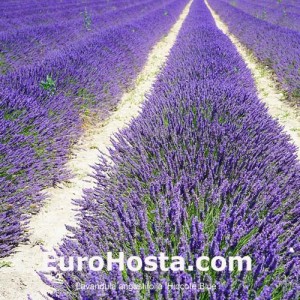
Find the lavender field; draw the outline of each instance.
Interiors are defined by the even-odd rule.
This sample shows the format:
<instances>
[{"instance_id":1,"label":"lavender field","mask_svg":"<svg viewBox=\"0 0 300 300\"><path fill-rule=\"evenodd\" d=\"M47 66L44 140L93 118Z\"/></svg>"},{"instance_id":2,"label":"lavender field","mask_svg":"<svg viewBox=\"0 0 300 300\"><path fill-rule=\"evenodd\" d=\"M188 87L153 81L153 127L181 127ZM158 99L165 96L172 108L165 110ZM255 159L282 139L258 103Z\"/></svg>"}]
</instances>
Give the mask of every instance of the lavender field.
<instances>
[{"instance_id":1,"label":"lavender field","mask_svg":"<svg viewBox=\"0 0 300 300\"><path fill-rule=\"evenodd\" d=\"M264 103L264 99L258 93L257 80L239 53L235 44L217 26L211 8L257 62L257 68L267 67L278 93L282 94L283 103L299 114L300 91L300 4L296 1L192 0L71 0L29 1L9 0L0 2L0 284L6 287L0 293L0 299L43 299L37 292L42 292L47 299L114 299L295 300L300 299L300 172L298 141ZM55 224L43 217L39 224L35 219L45 208L51 211L49 188L56 190L63 208L64 186L77 176L66 166L77 154L78 142L83 150L98 149L96 161L87 159L86 165L93 165L93 188L83 182L82 197L75 197L69 192L76 214L75 225L63 218L68 234L60 233ZM85 264L81 270L41 271L38 253L49 251L51 247L60 258L102 256L106 262L108 252L140 257L143 265L139 271L113 269L96 271ZM252 257L252 271L209 270L189 269L201 257L227 257L239 255ZM121 111L124 97L151 80L155 83L140 93L143 101L138 116L122 127L115 127L108 147L104 142L105 128L111 124L114 117L137 109L137 100L130 97L129 109ZM157 270L148 273L145 268L146 256L158 256L163 252L169 257L179 256L184 258L184 270ZM293 134L300 134L299 121L286 114L285 122L293 123ZM92 147L82 142L91 130L98 131ZM114 284L114 289L91 289L77 287ZM30 270L18 268L18 253L30 266ZM162 60L155 70L154 62L151 73L146 67L150 59ZM161 54L168 43L171 49L163 62ZM169 288L177 284L197 287L181 289ZM128 286L143 285L140 289L121 289L124 284ZM55 233L60 245L47 241ZM68 214L67 206L60 213L61 218ZM42 239L36 237L39 230L43 232Z\"/></svg>"}]
</instances>

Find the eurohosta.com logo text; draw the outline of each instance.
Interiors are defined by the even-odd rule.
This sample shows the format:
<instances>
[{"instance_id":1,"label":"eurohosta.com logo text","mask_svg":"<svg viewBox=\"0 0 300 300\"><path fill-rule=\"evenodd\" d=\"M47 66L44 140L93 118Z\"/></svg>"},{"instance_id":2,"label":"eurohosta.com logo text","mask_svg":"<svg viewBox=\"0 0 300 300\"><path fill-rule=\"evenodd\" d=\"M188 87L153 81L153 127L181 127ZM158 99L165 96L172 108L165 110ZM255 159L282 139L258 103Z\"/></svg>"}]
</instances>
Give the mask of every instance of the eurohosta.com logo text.
<instances>
[{"instance_id":1,"label":"eurohosta.com logo text","mask_svg":"<svg viewBox=\"0 0 300 300\"><path fill-rule=\"evenodd\" d=\"M207 272L211 269L218 272L228 269L230 272L235 271L252 271L252 259L248 256L241 257L239 256L230 256L226 258L221 256L216 256L211 258L207 256L201 256L197 258L194 265L187 264L183 256L166 256L165 253L161 253L157 256L150 255L142 259L140 256L132 256L125 258L124 252L120 252L116 255L111 252L107 253L105 258L101 256L84 257L74 256L65 257L63 256L58 257L53 253L46 252L45 254L44 267L45 271L57 271L58 269L63 272L70 271L82 271L86 266L92 271L100 271L104 270L111 271L115 265L121 272L127 268L131 271L137 272L142 270L148 272L153 272L157 270L166 271L192 271L196 269L203 272Z\"/></svg>"}]
</instances>

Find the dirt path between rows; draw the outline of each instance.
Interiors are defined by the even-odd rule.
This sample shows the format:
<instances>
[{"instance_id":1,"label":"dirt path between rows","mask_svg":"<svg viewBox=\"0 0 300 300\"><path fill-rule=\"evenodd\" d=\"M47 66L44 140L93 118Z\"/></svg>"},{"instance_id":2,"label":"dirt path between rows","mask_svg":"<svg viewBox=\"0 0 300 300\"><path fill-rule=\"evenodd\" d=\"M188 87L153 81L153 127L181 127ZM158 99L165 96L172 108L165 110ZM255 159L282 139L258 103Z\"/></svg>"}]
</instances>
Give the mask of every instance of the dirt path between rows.
<instances>
[{"instance_id":1,"label":"dirt path between rows","mask_svg":"<svg viewBox=\"0 0 300 300\"><path fill-rule=\"evenodd\" d=\"M125 127L129 123L131 119L137 116L140 110L140 105L145 98L145 94L149 93L154 82L158 74L165 63L170 50L174 44L179 31L189 11L192 1L190 1L184 9L180 16L167 35L159 42L154 46L149 55L145 66L141 73L140 73L132 90L124 94L116 111L103 123L96 127L89 129L80 140L73 152L75 157L66 165L75 177L68 183L62 184L56 188L50 188L44 191L50 196L39 213L31 219L29 226L31 235L29 243L20 245L17 249L17 252L3 260L12 266L0 268L0 299L7 300L23 300L27 299L27 294L31 295L32 299L44 299L40 293L45 293L52 290L42 282L35 271L43 269L44 255L40 248L41 245L48 250L52 250L62 239L67 233L65 224L76 226L74 207L72 200L82 197L82 190L86 188L92 188L95 184L89 175L93 173L92 165L96 164L98 160L99 150L108 154L107 148L110 144L110 137L120 129Z\"/></svg>"},{"instance_id":2,"label":"dirt path between rows","mask_svg":"<svg viewBox=\"0 0 300 300\"><path fill-rule=\"evenodd\" d=\"M227 35L236 48L250 70L255 81L259 99L266 104L270 115L278 121L283 127L284 131L290 135L292 143L297 146L298 159L300 159L300 112L285 102L283 93L276 87L277 85L275 81L272 77L271 71L261 64L255 58L245 46L239 42L238 38L231 34L227 26L218 15L211 7L206 0L204 0L213 17L217 26L223 33Z\"/></svg>"}]
</instances>

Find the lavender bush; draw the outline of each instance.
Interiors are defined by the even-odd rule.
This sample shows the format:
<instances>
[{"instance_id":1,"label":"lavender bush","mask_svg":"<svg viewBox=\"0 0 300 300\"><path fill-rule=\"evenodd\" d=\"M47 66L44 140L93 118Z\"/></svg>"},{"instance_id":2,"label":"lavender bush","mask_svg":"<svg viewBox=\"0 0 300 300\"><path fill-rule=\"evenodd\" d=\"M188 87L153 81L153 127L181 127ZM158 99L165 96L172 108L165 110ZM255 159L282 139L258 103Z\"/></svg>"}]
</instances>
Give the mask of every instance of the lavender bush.
<instances>
[{"instance_id":1,"label":"lavender bush","mask_svg":"<svg viewBox=\"0 0 300 300\"><path fill-rule=\"evenodd\" d=\"M127 256L136 255L142 257L164 253L169 256L182 255L188 264L194 264L196 258L202 255L212 256L251 255L253 262L253 272L201 272L197 271L163 272L132 272L128 270L121 272L116 268L111 272L95 272L86 267L82 272L58 272L49 277L41 273L42 279L57 290L50 297L57 299L245 299L298 299L300 290L299 277L299 229L299 198L300 166L296 159L295 149L282 129L267 113L265 106L258 100L251 74L228 38L217 29L212 18L203 1L194 1L166 65L145 105L140 116L114 138L109 161L103 154L95 168L96 189L85 191L83 199L76 201L80 211L78 228L69 228L71 234L57 251L58 255L87 257L101 255L105 258L107 252L117 253L122 250ZM217 289L213 291L168 289L168 284L201 283L216 283ZM123 290L119 288L121 283L151 284L161 284L162 289ZM116 284L117 289L103 290L76 289L77 284L111 284Z\"/></svg>"},{"instance_id":2,"label":"lavender bush","mask_svg":"<svg viewBox=\"0 0 300 300\"><path fill-rule=\"evenodd\" d=\"M98 120L103 120L116 105L122 94L131 84L145 63L149 50L167 32L178 17L187 1L149 2L145 7L150 9L141 14L141 1L137 1L135 7L130 0L129 10L136 8L140 18L133 13L134 19L123 18L115 27L111 22L109 27L102 31L94 32L97 22L93 18L93 28L85 37L63 47L59 45L57 51L54 44L51 51L41 60L32 58L36 63L19 66L0 77L0 151L0 257L7 255L24 237L23 233L29 214L37 212L44 197L40 192L43 188L54 185L70 176L64 168L70 152L70 148L76 141L82 130L83 120L82 115L87 115ZM16 1L7 3L13 8ZM78 15L82 28L82 16ZM30 5L34 7L35 0ZM37 54L32 50L32 56ZM167 8L168 15L164 15Z\"/></svg>"}]
</instances>

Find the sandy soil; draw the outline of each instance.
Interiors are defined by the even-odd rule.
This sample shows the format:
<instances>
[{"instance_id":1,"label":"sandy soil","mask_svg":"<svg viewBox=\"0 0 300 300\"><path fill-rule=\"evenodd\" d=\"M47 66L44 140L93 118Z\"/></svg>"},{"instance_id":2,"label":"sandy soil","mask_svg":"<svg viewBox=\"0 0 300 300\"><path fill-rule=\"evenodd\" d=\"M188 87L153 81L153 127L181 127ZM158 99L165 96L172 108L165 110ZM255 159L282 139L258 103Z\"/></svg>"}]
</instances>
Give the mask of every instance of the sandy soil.
<instances>
[{"instance_id":1,"label":"sandy soil","mask_svg":"<svg viewBox=\"0 0 300 300\"><path fill-rule=\"evenodd\" d=\"M77 199L81 197L83 188L92 188L94 183L89 175L93 172L92 165L96 164L98 160L99 150L108 154L107 147L110 146L110 137L120 129L127 125L131 119L138 115L140 109L140 105L145 98L145 94L149 93L157 75L160 71L167 59L168 54L175 41L182 24L190 9L191 1L185 8L180 16L167 35L158 43L153 48L150 53L146 64L144 68L137 78L135 86L128 93L124 94L116 111L103 123L88 129L77 145L74 149L74 158L70 160L67 166L75 176L70 182L62 184L55 188L50 188L44 191L49 197L39 214L33 216L29 225L31 234L29 243L20 245L17 249L16 253L2 260L10 264L10 267L4 267L0 269L0 299L7 300L18 300L27 299L27 294L30 294L33 299L44 299L40 292L44 294L51 289L40 280L35 271L39 271L43 269L44 256L40 248L41 245L49 251L59 244L62 239L67 233L65 224L76 226L74 207L71 199Z\"/></svg>"},{"instance_id":2,"label":"sandy soil","mask_svg":"<svg viewBox=\"0 0 300 300\"><path fill-rule=\"evenodd\" d=\"M284 131L290 135L292 143L296 145L298 149L298 158L300 158L300 112L291 106L286 102L284 102L284 94L277 88L277 84L273 78L271 71L257 61L247 48L241 44L237 38L232 34L230 32L227 26L210 6L206 0L205 2L211 13L215 21L217 26L222 32L228 36L247 65L251 72L255 81L258 95L260 100L264 102L268 108L269 114L279 122L279 124L283 126Z\"/></svg>"}]
</instances>

